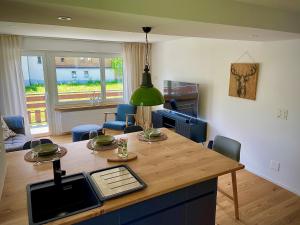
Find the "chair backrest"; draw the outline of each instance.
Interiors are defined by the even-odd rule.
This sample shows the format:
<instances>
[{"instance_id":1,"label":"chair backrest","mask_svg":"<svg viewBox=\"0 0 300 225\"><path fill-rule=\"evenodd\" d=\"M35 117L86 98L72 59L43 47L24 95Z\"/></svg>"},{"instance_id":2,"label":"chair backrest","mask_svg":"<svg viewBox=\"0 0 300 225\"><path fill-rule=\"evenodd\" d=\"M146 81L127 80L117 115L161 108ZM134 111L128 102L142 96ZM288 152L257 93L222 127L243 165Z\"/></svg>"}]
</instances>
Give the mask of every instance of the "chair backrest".
<instances>
[{"instance_id":1,"label":"chair backrest","mask_svg":"<svg viewBox=\"0 0 300 225\"><path fill-rule=\"evenodd\" d=\"M132 126L125 127L124 132L124 134L129 133L141 131L143 131L143 128L140 126L136 125L132 125Z\"/></svg>"},{"instance_id":2,"label":"chair backrest","mask_svg":"<svg viewBox=\"0 0 300 225\"><path fill-rule=\"evenodd\" d=\"M118 121L126 121L126 114L135 114L136 112L136 106L128 104L119 104L117 108L116 119ZM128 118L128 122L130 122L134 123L134 118L133 116L129 116Z\"/></svg>"},{"instance_id":3,"label":"chair backrest","mask_svg":"<svg viewBox=\"0 0 300 225\"><path fill-rule=\"evenodd\" d=\"M212 145L213 150L221 154L239 162L240 160L240 152L241 146L240 142L237 141L226 137L217 135L214 140L213 143L213 147Z\"/></svg>"},{"instance_id":4,"label":"chair backrest","mask_svg":"<svg viewBox=\"0 0 300 225\"><path fill-rule=\"evenodd\" d=\"M23 150L26 150L31 148L31 141L26 142L23 146ZM52 144L53 142L49 139L40 139L41 143L41 144L45 144L49 143Z\"/></svg>"}]
</instances>

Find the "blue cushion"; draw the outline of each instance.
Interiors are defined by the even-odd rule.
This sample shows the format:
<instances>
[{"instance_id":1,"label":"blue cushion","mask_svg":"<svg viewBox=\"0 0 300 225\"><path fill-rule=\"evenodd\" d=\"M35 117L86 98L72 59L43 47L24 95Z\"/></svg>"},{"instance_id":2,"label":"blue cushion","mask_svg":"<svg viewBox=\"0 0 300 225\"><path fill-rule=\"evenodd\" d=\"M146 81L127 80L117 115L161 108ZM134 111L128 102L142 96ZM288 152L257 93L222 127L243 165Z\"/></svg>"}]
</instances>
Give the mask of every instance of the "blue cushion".
<instances>
[{"instance_id":1,"label":"blue cushion","mask_svg":"<svg viewBox=\"0 0 300 225\"><path fill-rule=\"evenodd\" d=\"M6 123L8 127L16 133L21 134L25 134L24 122L24 118L21 116L4 116L3 118Z\"/></svg>"},{"instance_id":2,"label":"blue cushion","mask_svg":"<svg viewBox=\"0 0 300 225\"><path fill-rule=\"evenodd\" d=\"M5 146L5 150L8 152L16 151L21 150L23 149L23 145L28 141L30 140L30 138L22 134L17 134L16 136L8 138L8 139L4 141Z\"/></svg>"},{"instance_id":3,"label":"blue cushion","mask_svg":"<svg viewBox=\"0 0 300 225\"><path fill-rule=\"evenodd\" d=\"M136 107L132 105L128 104L119 104L117 108L116 121L126 121L126 114L135 114L136 112ZM129 116L128 119L128 121L134 123L134 118L133 116Z\"/></svg>"},{"instance_id":4,"label":"blue cushion","mask_svg":"<svg viewBox=\"0 0 300 225\"><path fill-rule=\"evenodd\" d=\"M84 136L84 134L88 133L92 130L98 130L96 131L101 132L103 127L95 124L86 124L84 125L80 125L73 128L72 129L72 136L73 142L81 141L82 140L82 136Z\"/></svg>"},{"instance_id":5,"label":"blue cushion","mask_svg":"<svg viewBox=\"0 0 300 225\"><path fill-rule=\"evenodd\" d=\"M116 130L124 130L126 126L126 122L124 121L108 121L103 124L103 128L106 128ZM133 124L132 122L128 122L128 126L134 125Z\"/></svg>"}]
</instances>

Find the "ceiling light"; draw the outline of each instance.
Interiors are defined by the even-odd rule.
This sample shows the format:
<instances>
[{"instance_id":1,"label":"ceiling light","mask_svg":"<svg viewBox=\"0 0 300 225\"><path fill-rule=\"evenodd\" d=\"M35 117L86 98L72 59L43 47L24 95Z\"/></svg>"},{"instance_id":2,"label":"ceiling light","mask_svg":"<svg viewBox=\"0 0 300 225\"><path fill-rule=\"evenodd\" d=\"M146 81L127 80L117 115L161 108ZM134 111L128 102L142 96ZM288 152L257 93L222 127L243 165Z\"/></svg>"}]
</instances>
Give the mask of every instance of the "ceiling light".
<instances>
[{"instance_id":1,"label":"ceiling light","mask_svg":"<svg viewBox=\"0 0 300 225\"><path fill-rule=\"evenodd\" d=\"M57 17L58 20L65 21L70 21L73 19L71 17L65 16L61 16Z\"/></svg>"},{"instance_id":2,"label":"ceiling light","mask_svg":"<svg viewBox=\"0 0 300 225\"><path fill-rule=\"evenodd\" d=\"M145 54L146 63L145 67L144 72L142 75L142 82L140 87L134 91L134 92L131 97L130 102L132 105L141 106L151 106L160 105L164 103L164 98L159 90L153 86L151 79L151 74L149 73L150 69L149 62L149 51L148 34L151 30L151 27L143 27L143 30L146 36L146 56Z\"/></svg>"}]
</instances>

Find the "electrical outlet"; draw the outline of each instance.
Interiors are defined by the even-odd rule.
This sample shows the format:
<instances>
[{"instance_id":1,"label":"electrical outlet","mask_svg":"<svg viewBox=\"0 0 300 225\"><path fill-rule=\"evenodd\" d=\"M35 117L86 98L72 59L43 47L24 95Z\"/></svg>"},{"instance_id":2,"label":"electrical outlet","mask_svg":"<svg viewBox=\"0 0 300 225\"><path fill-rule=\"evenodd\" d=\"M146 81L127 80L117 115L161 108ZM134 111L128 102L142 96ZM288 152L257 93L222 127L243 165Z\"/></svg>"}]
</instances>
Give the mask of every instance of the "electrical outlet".
<instances>
[{"instance_id":1,"label":"electrical outlet","mask_svg":"<svg viewBox=\"0 0 300 225\"><path fill-rule=\"evenodd\" d=\"M273 160L271 160L270 163L270 169L276 172L279 172L280 168L280 162Z\"/></svg>"}]
</instances>

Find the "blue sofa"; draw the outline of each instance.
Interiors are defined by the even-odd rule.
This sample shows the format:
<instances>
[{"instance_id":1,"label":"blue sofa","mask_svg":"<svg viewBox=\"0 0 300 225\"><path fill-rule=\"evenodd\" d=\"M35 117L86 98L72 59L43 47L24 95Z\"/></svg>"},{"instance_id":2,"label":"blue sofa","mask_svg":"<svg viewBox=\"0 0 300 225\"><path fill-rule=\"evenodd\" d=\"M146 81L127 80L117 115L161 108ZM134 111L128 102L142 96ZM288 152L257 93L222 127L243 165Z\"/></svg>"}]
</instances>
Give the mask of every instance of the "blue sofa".
<instances>
[{"instance_id":1,"label":"blue sofa","mask_svg":"<svg viewBox=\"0 0 300 225\"><path fill-rule=\"evenodd\" d=\"M23 145L28 141L31 139L25 135L24 120L25 119L21 116L4 116L3 118L9 128L17 134L16 136L8 138L7 140L4 140L4 143L6 152L11 152L21 150L23 149Z\"/></svg>"}]
</instances>

